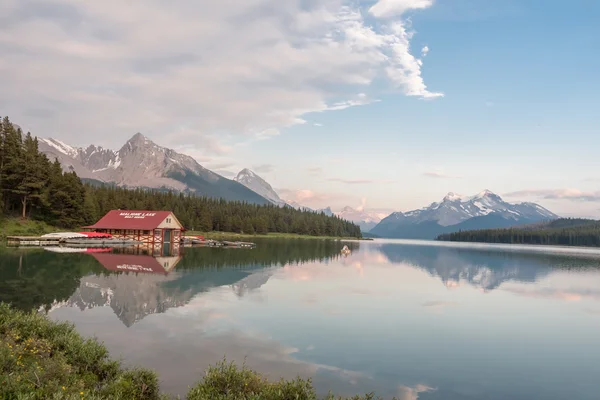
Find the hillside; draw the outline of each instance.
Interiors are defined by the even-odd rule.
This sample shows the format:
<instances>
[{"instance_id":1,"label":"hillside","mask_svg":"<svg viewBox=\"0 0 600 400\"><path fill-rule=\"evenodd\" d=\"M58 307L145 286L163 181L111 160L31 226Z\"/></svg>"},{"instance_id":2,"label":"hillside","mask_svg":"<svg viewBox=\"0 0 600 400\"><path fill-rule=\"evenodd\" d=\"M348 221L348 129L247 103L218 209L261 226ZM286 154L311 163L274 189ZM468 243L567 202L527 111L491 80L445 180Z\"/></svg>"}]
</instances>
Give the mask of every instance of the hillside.
<instances>
[{"instance_id":1,"label":"hillside","mask_svg":"<svg viewBox=\"0 0 600 400\"><path fill-rule=\"evenodd\" d=\"M439 235L436 240L445 241L475 242L492 243L517 244L557 245L566 246L575 246L600 247L600 221L584 219L569 219L563 218L552 221L543 223L532 224L516 228L468 230Z\"/></svg>"},{"instance_id":2,"label":"hillside","mask_svg":"<svg viewBox=\"0 0 600 400\"><path fill-rule=\"evenodd\" d=\"M132 137L117 151L112 150L93 145L83 148L73 147L57 139L38 139L38 149L51 161L58 160L65 172L75 172L80 178L95 182L101 182L128 188L145 188L178 191L195 194L202 197L221 198L231 201L243 201L256 204L268 204L269 201L256 192L237 182L226 178L202 166L192 157L158 145L138 132Z\"/></svg>"}]
</instances>

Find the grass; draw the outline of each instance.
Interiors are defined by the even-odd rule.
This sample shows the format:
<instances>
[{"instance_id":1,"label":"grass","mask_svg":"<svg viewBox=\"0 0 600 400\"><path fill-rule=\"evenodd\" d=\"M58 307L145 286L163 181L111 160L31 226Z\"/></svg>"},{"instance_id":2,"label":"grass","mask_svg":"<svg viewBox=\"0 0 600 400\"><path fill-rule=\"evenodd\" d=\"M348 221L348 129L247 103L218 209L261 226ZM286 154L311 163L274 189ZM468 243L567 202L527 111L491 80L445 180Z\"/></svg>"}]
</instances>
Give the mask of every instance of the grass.
<instances>
[{"instance_id":1,"label":"grass","mask_svg":"<svg viewBox=\"0 0 600 400\"><path fill-rule=\"evenodd\" d=\"M105 346L94 339L86 339L80 336L71 324L54 322L34 311L27 313L13 309L6 304L0 304L0 398L10 400L14 399L95 400L105 399L150 400L170 399L170 397L160 393L159 380L155 372L142 368L126 369L117 361L111 359ZM283 380L271 382L258 373L243 366L239 367L224 360L215 366L208 369L204 378L188 391L187 400L318 400L310 379ZM347 400L375 400L373 393L362 396L355 396ZM343 399L330 394L323 400Z\"/></svg>"},{"instance_id":2,"label":"grass","mask_svg":"<svg viewBox=\"0 0 600 400\"><path fill-rule=\"evenodd\" d=\"M4 219L0 219L0 239L6 240L7 236L37 236L61 230L45 223L45 222L27 219L24 220L19 218L6 218Z\"/></svg>"},{"instance_id":3,"label":"grass","mask_svg":"<svg viewBox=\"0 0 600 400\"><path fill-rule=\"evenodd\" d=\"M225 232L214 232L186 231L185 236L204 236L205 238L218 240L237 239L262 238L283 239L309 239L332 240L372 240L365 238L342 237L328 236L319 236L303 235L288 233L279 233L257 234L249 234Z\"/></svg>"}]
</instances>

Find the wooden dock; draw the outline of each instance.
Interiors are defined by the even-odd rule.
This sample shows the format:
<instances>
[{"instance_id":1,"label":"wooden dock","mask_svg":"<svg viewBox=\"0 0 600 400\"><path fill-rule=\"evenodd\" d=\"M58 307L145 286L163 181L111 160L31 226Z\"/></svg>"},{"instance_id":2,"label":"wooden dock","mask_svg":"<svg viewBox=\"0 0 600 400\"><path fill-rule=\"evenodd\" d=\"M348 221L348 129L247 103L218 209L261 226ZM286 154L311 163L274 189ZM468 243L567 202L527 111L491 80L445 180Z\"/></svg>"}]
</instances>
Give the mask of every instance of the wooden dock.
<instances>
[{"instance_id":1,"label":"wooden dock","mask_svg":"<svg viewBox=\"0 0 600 400\"><path fill-rule=\"evenodd\" d=\"M61 239L54 237L42 237L20 236L7 236L7 244L10 246L54 246L59 245Z\"/></svg>"}]
</instances>

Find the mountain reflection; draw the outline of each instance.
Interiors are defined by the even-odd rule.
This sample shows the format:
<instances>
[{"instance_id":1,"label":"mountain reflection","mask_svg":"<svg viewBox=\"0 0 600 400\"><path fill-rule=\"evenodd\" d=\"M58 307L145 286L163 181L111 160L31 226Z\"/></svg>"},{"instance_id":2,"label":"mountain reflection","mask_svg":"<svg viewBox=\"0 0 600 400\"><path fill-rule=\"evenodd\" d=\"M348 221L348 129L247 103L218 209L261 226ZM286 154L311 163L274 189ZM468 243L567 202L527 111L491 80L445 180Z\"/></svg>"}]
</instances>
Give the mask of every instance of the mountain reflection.
<instances>
[{"instance_id":1,"label":"mountain reflection","mask_svg":"<svg viewBox=\"0 0 600 400\"><path fill-rule=\"evenodd\" d=\"M490 249L463 248L432 245L418 245L389 243L380 245L379 250L392 263L406 263L427 271L433 276L439 277L447 287L455 287L464 282L486 291L495 290L505 281L535 282L549 274L553 268L566 269L572 268L574 257L566 255L526 253L513 251L499 251ZM598 259L577 259L576 265L581 268L598 266Z\"/></svg>"},{"instance_id":2,"label":"mountain reflection","mask_svg":"<svg viewBox=\"0 0 600 400\"><path fill-rule=\"evenodd\" d=\"M164 312L170 308L184 306L197 294L222 286L230 286L240 297L265 284L271 275L268 267L327 260L342 257L340 251L344 244L338 241L288 240L270 240L262 240L255 249L184 248L181 254L167 257L156 257L129 248L111 252L87 251L59 253L42 249L5 249L0 251L0 300L23 310L39 309L47 312L60 307L78 307L81 311L98 307L110 307L125 326L129 327L149 315ZM359 243L346 243L351 250L358 250Z\"/></svg>"}]
</instances>

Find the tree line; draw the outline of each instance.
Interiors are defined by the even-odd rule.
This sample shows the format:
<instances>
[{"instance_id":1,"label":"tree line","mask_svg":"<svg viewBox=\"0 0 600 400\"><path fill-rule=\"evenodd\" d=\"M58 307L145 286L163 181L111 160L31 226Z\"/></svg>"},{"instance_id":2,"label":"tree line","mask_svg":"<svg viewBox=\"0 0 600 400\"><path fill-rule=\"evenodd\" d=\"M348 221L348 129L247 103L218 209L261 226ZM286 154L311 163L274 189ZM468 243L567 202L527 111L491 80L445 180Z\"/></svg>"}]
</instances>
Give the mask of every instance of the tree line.
<instances>
[{"instance_id":1,"label":"tree line","mask_svg":"<svg viewBox=\"0 0 600 400\"><path fill-rule=\"evenodd\" d=\"M512 244L527 244L550 245L573 246L600 247L600 221L584 219L576 219L564 218L548 222L521 227L494 229L460 231L453 233L439 235L436 240L447 241L476 242Z\"/></svg>"},{"instance_id":2,"label":"tree line","mask_svg":"<svg viewBox=\"0 0 600 400\"><path fill-rule=\"evenodd\" d=\"M0 217L15 216L43 221L51 225L63 228L75 228L94 223L112 209L135 210L172 210L186 229L206 232L213 231L232 232L249 234L284 233L319 236L352 237L361 237L360 226L335 216L272 205L259 205L201 197L194 194L160 190L123 188L110 185L85 183L73 172L64 172L58 160L49 160L47 156L39 151L37 138L28 133L24 134L21 128L11 123L8 117L4 117L0 124Z\"/></svg>"}]
</instances>

